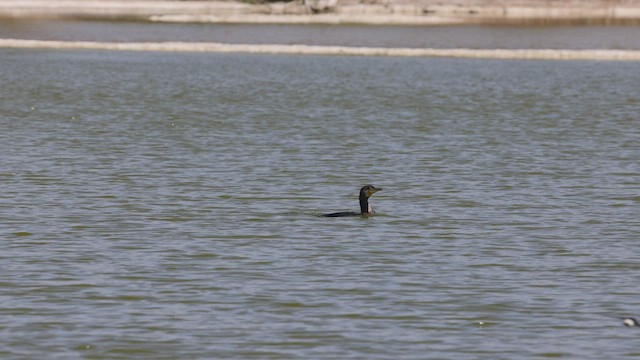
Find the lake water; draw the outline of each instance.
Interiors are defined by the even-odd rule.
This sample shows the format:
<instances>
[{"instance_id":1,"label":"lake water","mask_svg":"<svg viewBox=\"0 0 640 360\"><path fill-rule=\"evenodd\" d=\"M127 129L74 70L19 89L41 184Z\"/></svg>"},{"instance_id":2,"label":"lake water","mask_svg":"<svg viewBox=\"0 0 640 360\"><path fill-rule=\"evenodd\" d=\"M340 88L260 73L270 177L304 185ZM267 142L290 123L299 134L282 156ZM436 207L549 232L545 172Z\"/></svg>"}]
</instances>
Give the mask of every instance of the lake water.
<instances>
[{"instance_id":1,"label":"lake water","mask_svg":"<svg viewBox=\"0 0 640 360\"><path fill-rule=\"evenodd\" d=\"M563 358L598 359L640 356L639 329L623 327L620 316L640 316L639 208L640 204L640 66L636 63L467 60L127 52L12 50L0 50L0 242L1 357L7 359L229 359L466 359ZM370 199L377 214L366 218L320 218L320 213L358 209L357 190L368 182L384 189Z\"/></svg>"},{"instance_id":2,"label":"lake water","mask_svg":"<svg viewBox=\"0 0 640 360\"><path fill-rule=\"evenodd\" d=\"M83 21L52 21L39 20L19 22L0 22L0 38L83 41L140 42L174 41L179 42L217 42L237 44L295 44L382 47L495 49L593 49L640 50L640 27L622 26L533 26L527 27L505 26L355 26L300 25L210 24L166 24L154 23Z\"/></svg>"}]
</instances>

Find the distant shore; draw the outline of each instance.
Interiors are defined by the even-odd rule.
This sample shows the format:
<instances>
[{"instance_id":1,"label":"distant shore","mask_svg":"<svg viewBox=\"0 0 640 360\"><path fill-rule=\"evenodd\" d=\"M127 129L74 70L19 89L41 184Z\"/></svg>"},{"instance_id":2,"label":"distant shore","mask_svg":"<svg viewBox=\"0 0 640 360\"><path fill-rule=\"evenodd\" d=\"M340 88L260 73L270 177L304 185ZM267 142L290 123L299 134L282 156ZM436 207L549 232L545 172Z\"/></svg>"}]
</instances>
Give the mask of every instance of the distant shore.
<instances>
[{"instance_id":1,"label":"distant shore","mask_svg":"<svg viewBox=\"0 0 640 360\"><path fill-rule=\"evenodd\" d=\"M230 53L320 55L333 56L378 56L452 58L483 59L540 60L577 60L600 61L640 61L640 51L628 50L563 50L541 49L454 49L396 48L297 45L272 45L205 43L165 42L124 43L102 42L72 41L52 41L13 39L0 39L0 48L31 49L94 50L121 51L183 52Z\"/></svg>"},{"instance_id":2,"label":"distant shore","mask_svg":"<svg viewBox=\"0 0 640 360\"><path fill-rule=\"evenodd\" d=\"M122 0L0 0L0 19L61 19L203 23L297 24L352 24L375 25L450 25L483 24L548 25L590 24L595 25L640 25L640 0L453 0L449 1L433 0L374 0L363 3L359 0L301 0L289 2L250 3L235 1Z\"/></svg>"},{"instance_id":3,"label":"distant shore","mask_svg":"<svg viewBox=\"0 0 640 360\"><path fill-rule=\"evenodd\" d=\"M601 25L640 25L640 0L453 0L449 1L437 0L373 0L368 4L361 4L359 0L300 0L296 2L280 2L252 4L233 1L109 0L0 0L0 21L22 21L39 19L56 20L79 20L237 24L339 24L413 26L495 24L504 25L567 25L578 24ZM257 44L245 44L210 42L181 42L157 40L153 42L126 42L26 39L18 37L0 39L0 48L129 51L203 52L224 53L287 54L358 56L431 57L492 59L628 61L640 62L640 50L596 49L529 49L423 48L360 46Z\"/></svg>"}]
</instances>

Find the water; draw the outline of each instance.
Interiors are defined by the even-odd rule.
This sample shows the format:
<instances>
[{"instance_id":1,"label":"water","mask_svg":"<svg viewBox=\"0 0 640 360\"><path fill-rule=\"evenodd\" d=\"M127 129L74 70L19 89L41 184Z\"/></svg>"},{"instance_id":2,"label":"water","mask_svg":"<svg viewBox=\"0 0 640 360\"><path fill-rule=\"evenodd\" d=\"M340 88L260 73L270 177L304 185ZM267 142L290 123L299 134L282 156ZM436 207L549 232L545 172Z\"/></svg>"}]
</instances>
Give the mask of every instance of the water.
<instances>
[{"instance_id":1,"label":"water","mask_svg":"<svg viewBox=\"0 0 640 360\"><path fill-rule=\"evenodd\" d=\"M183 42L213 42L249 44L291 44L388 47L433 48L506 49L593 49L640 50L640 27L624 26L532 26L528 27L506 26L354 26L301 25L199 24L170 24L123 22L114 23L95 21L38 21L0 22L0 38L79 41L150 42L172 41Z\"/></svg>"},{"instance_id":2,"label":"water","mask_svg":"<svg viewBox=\"0 0 640 360\"><path fill-rule=\"evenodd\" d=\"M462 60L201 54L0 50L0 223L1 254L0 309L2 317L0 356L7 359L129 359L226 358L409 359L618 358L639 356L637 329L627 328L615 317L640 315L639 263L640 143L640 72L636 63ZM377 214L368 218L320 218L322 212L357 210L357 189L369 182L384 189L370 199Z\"/></svg>"}]
</instances>

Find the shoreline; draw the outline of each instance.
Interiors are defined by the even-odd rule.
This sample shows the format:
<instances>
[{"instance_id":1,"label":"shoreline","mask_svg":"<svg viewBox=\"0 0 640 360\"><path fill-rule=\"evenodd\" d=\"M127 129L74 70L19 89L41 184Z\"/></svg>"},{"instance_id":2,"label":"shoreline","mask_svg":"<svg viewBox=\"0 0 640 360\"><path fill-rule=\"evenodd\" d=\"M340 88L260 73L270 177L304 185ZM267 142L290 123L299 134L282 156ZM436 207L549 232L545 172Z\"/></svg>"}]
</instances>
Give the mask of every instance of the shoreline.
<instances>
[{"instance_id":1,"label":"shoreline","mask_svg":"<svg viewBox=\"0 0 640 360\"><path fill-rule=\"evenodd\" d=\"M419 26L442 25L476 25L480 24L503 25L640 25L640 0L613 1L601 0L557 0L553 1L519 0L452 0L447 2L435 0L374 0L364 5L357 0L303 0L257 4L230 1L120 0L0 0L0 20L52 19L57 20L94 20L180 23L259 24L318 24L331 25L346 24L369 25L406 25Z\"/></svg>"},{"instance_id":2,"label":"shoreline","mask_svg":"<svg viewBox=\"0 0 640 360\"><path fill-rule=\"evenodd\" d=\"M640 25L640 0L625 0L628 12L620 12L616 0L614 6L605 7L593 5L614 2L605 0L560 0L546 1L547 6L538 6L532 11L516 11L543 1L531 0L451 0L444 6L442 0L375 0L367 5L354 2L363 0L298 0L315 2L313 6L299 2L259 4L249 4L232 1L122 0L0 0L0 21L59 20L133 21L143 23L201 23L224 24L365 25L396 26L537 25L570 25L579 24L602 25ZM640 50L608 50L595 48L575 49L493 49L459 48L419 48L367 46L302 45L256 44L170 41L130 42L18 39L8 34L7 38L0 38L0 48L30 49L141 51L321 55L344 56L374 56L485 59L620 61L640 61ZM324 6L322 2L333 1L333 5L320 11L313 7ZM388 1L385 5L374 1Z\"/></svg>"},{"instance_id":3,"label":"shoreline","mask_svg":"<svg viewBox=\"0 0 640 360\"><path fill-rule=\"evenodd\" d=\"M640 50L585 50L523 49L460 49L406 48L357 47L341 46L299 45L266 45L232 44L209 42L190 43L186 42L133 42L129 43L107 42L43 40L0 39L0 48L19 49L81 50L130 51L163 52L241 53L256 54L314 55L335 56L367 56L400 57L447 58L476 59L528 60L553 60L616 61L640 61Z\"/></svg>"}]
</instances>

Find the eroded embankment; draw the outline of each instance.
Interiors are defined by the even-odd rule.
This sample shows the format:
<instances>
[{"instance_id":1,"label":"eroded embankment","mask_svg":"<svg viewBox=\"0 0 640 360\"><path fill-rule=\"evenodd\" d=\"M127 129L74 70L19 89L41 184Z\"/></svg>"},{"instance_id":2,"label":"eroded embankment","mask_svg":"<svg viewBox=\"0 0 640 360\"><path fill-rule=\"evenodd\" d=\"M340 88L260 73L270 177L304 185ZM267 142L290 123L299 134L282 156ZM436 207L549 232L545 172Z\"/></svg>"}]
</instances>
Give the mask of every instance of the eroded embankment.
<instances>
[{"instance_id":1,"label":"eroded embankment","mask_svg":"<svg viewBox=\"0 0 640 360\"><path fill-rule=\"evenodd\" d=\"M126 20L163 22L248 23L295 24L350 24L421 25L464 24L524 24L566 25L571 24L640 25L640 0L556 0L552 1L532 0L394 0L306 0L266 2L258 1L176 0L1 0L0 5L0 19L41 19Z\"/></svg>"},{"instance_id":2,"label":"eroded embankment","mask_svg":"<svg viewBox=\"0 0 640 360\"><path fill-rule=\"evenodd\" d=\"M640 50L597 50L535 49L454 49L408 48L358 47L336 46L292 45L273 45L229 44L209 42L205 43L171 42L118 43L112 42L60 41L28 40L16 39L0 39L0 48L46 49L139 51L178 52L242 53L267 54L335 55L352 56L428 57L466 58L487 59L561 60L625 61L640 61Z\"/></svg>"}]
</instances>

